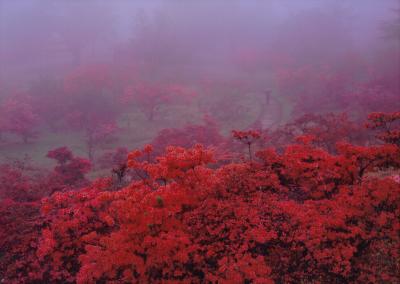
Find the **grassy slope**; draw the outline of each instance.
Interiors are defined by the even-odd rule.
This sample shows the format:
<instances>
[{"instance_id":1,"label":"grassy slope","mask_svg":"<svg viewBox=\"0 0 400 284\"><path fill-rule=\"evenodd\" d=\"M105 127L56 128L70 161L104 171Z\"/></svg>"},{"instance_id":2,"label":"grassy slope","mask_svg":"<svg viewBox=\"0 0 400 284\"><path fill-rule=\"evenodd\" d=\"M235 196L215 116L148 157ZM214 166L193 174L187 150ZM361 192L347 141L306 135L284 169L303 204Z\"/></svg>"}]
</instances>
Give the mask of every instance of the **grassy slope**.
<instances>
[{"instance_id":1,"label":"grassy slope","mask_svg":"<svg viewBox=\"0 0 400 284\"><path fill-rule=\"evenodd\" d=\"M226 120L220 121L221 132L225 135L230 135L231 129L243 129L248 127L255 119L259 113L260 109L260 104L263 100L262 93L248 92L236 90L224 89L226 90L218 90L218 96L203 98L199 98L195 101L189 104L183 104L161 107L158 111L154 121L149 122L139 109L133 109L128 113L122 115L118 124L120 128L117 134L117 139L110 144L102 146L95 154L98 158L105 151L113 149L119 146L127 147L129 149L135 149L151 141L161 129L172 127L181 127L189 123L201 123L203 114L199 109L199 105L214 105L219 99L223 98L236 104L244 106L248 110L235 117ZM38 138L27 144L18 141L17 137L5 137L4 141L0 141L0 163L5 162L11 159L22 159L27 154L37 166L48 168L53 165L53 161L45 157L48 151L57 147L68 146L76 156L87 157L83 133L71 132L52 132L48 130L42 130ZM263 90L257 85L268 85L268 83L261 83L252 84L253 89ZM290 107L284 105L284 115L287 119Z\"/></svg>"}]
</instances>

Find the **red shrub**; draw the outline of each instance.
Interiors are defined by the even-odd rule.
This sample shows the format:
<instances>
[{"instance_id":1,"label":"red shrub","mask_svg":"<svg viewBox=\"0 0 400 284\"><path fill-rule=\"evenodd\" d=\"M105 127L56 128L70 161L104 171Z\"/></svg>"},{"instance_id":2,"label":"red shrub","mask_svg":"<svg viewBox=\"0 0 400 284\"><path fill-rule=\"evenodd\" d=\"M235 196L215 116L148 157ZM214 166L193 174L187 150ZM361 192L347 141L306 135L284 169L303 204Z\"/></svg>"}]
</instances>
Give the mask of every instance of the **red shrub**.
<instances>
[{"instance_id":1,"label":"red shrub","mask_svg":"<svg viewBox=\"0 0 400 284\"><path fill-rule=\"evenodd\" d=\"M365 143L368 137L364 128L358 126L352 121L348 117L345 113L337 113L317 114L309 113L302 116L268 133L269 143L270 144L278 149L282 149L289 144L294 143L296 138L299 136L306 135L313 137L312 142L316 146L321 147L332 153L336 151L336 143L345 141L357 144Z\"/></svg>"},{"instance_id":2,"label":"red shrub","mask_svg":"<svg viewBox=\"0 0 400 284\"><path fill-rule=\"evenodd\" d=\"M368 116L368 120L371 122L367 124L367 128L374 129L381 131L376 137L385 143L395 144L400 147L400 112L394 112L392 113L372 113Z\"/></svg>"},{"instance_id":3,"label":"red shrub","mask_svg":"<svg viewBox=\"0 0 400 284\"><path fill-rule=\"evenodd\" d=\"M167 146L178 146L188 148L192 147L196 144L201 144L207 147L213 146L216 147L220 145L224 140L219 131L217 124L212 120L208 117L205 117L203 125L191 124L187 125L181 129L177 128L170 128L161 130L155 138L153 139L152 144L154 146L156 154L160 154L164 151Z\"/></svg>"},{"instance_id":4,"label":"red shrub","mask_svg":"<svg viewBox=\"0 0 400 284\"><path fill-rule=\"evenodd\" d=\"M60 189L65 188L77 188L82 186L88 183L87 178L86 180L85 175L89 172L91 168L91 164L88 160L78 157L74 157L71 151L66 147L60 147L48 152L47 157L56 160L58 164L53 170L53 172L49 179L50 184L48 185L54 187L53 192Z\"/></svg>"},{"instance_id":5,"label":"red shrub","mask_svg":"<svg viewBox=\"0 0 400 284\"><path fill-rule=\"evenodd\" d=\"M117 191L108 191L110 184L108 179L99 180L80 191L58 192L43 200L39 225L34 226L25 219L19 224L0 218L0 222L11 225L3 227L2 236L8 232L15 235L14 226L21 226L34 234L22 237L23 241L17 250L6 250L2 268L15 254L18 261L3 273L2 277L9 282L93 283L97 282L128 283L295 283L299 282L356 283L392 283L397 281L400 207L400 187L395 178L381 176L383 170L400 168L400 150L396 145L388 144L367 147L340 143L337 155L313 146L310 136L301 136L297 143L288 146L281 155L273 149L264 149L256 153L251 162L232 163L218 167L210 167L214 163L213 152L197 145L192 148L168 147L165 154L153 160L148 157L153 154L151 145L128 154L127 165L134 175L131 184ZM235 131L234 135L247 145L260 138L259 133ZM3 206L1 210L9 211L11 207ZM39 241L30 241L34 235Z\"/></svg>"}]
</instances>

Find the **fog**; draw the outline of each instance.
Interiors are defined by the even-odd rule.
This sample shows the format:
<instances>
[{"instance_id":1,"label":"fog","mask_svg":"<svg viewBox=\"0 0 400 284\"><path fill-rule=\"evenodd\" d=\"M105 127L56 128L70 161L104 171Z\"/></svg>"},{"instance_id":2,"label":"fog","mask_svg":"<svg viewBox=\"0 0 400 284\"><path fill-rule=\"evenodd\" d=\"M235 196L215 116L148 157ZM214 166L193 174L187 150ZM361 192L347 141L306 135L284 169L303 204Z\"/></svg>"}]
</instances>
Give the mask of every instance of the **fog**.
<instances>
[{"instance_id":1,"label":"fog","mask_svg":"<svg viewBox=\"0 0 400 284\"><path fill-rule=\"evenodd\" d=\"M61 76L77 65L96 62L116 63L127 60L155 68L156 74L171 73L165 69L173 69L179 77L187 68L198 70L218 70L226 75L239 69L238 62L240 55L271 57L281 53L297 63L327 63L347 53L353 53L367 57L383 44L381 28L384 21L396 21L397 0L311 1L172 1L59 1L12 1L2 0L0 6L1 81L10 84L17 81L26 84L41 77ZM264 65L262 70L272 69L272 65Z\"/></svg>"},{"instance_id":2,"label":"fog","mask_svg":"<svg viewBox=\"0 0 400 284\"><path fill-rule=\"evenodd\" d=\"M250 128L256 125L272 129L305 113L348 112L353 119L364 119L367 112L392 110L398 107L399 85L399 2L395 0L360 0L346 1L322 0L212 1L70 1L30 0L22 1L0 0L0 96L3 111L2 140L1 152L4 157L26 154L40 157L50 149L64 143L82 154L98 140L88 129L95 129L101 125L113 125L118 131L108 148L121 145L129 148L152 140L162 129L203 123L203 116L211 117L223 133L229 133L233 129ZM16 105L14 111L28 113L22 118L10 118L10 102L13 98ZM65 141L65 136L70 133L78 137ZM15 129L4 121L21 124ZM20 145L18 135L23 139L28 145ZM369 94L369 99L360 98L361 93Z\"/></svg>"},{"instance_id":3,"label":"fog","mask_svg":"<svg viewBox=\"0 0 400 284\"><path fill-rule=\"evenodd\" d=\"M400 157L400 0L0 0L0 283L370 283L399 283Z\"/></svg>"}]
</instances>

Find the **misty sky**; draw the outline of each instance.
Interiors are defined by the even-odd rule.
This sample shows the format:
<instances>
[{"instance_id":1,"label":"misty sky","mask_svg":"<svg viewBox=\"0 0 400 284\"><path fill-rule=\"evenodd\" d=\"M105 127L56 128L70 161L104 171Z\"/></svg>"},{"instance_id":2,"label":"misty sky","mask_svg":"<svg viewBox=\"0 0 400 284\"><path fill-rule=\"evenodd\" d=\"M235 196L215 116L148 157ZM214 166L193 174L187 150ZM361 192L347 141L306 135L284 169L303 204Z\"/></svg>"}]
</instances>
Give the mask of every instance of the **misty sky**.
<instances>
[{"instance_id":1,"label":"misty sky","mask_svg":"<svg viewBox=\"0 0 400 284\"><path fill-rule=\"evenodd\" d=\"M150 61L161 66L170 64L177 65L217 65L221 68L231 68L231 60L238 54L249 52L284 52L306 60L324 58L345 52L362 53L366 55L381 42L381 25L386 21L395 19L399 6L399 0L355 0L347 1L317 0L213 1L130 1L126 0L108 1L98 1L0 0L0 82L7 84L16 81L29 81L41 76L53 76L83 63L92 61L111 62L122 56L138 61Z\"/></svg>"}]
</instances>

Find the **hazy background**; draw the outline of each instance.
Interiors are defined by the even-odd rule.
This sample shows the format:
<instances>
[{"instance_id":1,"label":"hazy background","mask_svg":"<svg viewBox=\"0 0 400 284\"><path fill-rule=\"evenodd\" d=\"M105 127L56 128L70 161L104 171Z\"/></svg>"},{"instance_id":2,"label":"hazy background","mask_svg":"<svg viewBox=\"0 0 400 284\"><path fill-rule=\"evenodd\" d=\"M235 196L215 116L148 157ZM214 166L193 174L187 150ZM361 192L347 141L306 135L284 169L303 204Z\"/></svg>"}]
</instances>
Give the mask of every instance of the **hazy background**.
<instances>
[{"instance_id":1,"label":"hazy background","mask_svg":"<svg viewBox=\"0 0 400 284\"><path fill-rule=\"evenodd\" d=\"M48 76L61 76L75 66L90 62L125 62L129 60L137 64L144 64L156 74L169 73L172 67L177 76L184 76L188 67L194 76L205 70L226 76L239 69L238 57L260 53L289 55L299 62L330 62L343 53L357 53L367 57L383 46L382 26L385 21L395 20L398 13L399 0L353 0L349 1L313 0L217 1L129 1L125 0L105 1L19 0L0 0L0 82L5 85L28 84L33 80ZM263 69L272 68L266 64Z\"/></svg>"},{"instance_id":2,"label":"hazy background","mask_svg":"<svg viewBox=\"0 0 400 284\"><path fill-rule=\"evenodd\" d=\"M71 127L65 120L79 111L97 119L96 123L115 123L118 128L113 142L100 146L100 152L118 146L133 148L150 141L164 128L182 127L190 123L203 123L204 114L214 118L225 135L231 130L248 128L257 120L264 127L276 126L305 112L344 111L355 113L341 97L341 107L335 98L344 94L376 92L375 98L394 108L398 107L392 98L399 97L400 55L400 4L398 0L265 0L227 1L217 0L161 1L117 0L111 1L75 0L0 0L0 104L17 93L26 95L27 108L39 119L32 126L37 134L32 142L24 143L5 130L0 146L0 158L20 157L26 154L40 160L52 148L65 145L83 155L92 136L88 129L97 127L101 124L88 124L84 127ZM189 102L178 97L160 103L154 108L155 116L142 114L150 107L143 97L152 88L154 93L168 85L170 91L173 85L197 95ZM142 85L142 101L133 100L129 105L125 96L130 89ZM262 103L265 90L271 90L273 99L266 110ZM313 97L324 92L326 102L316 106ZM80 76L84 79L75 90L67 83ZM379 109L378 104L372 100L365 112ZM288 74L293 83L293 88L287 85ZM110 80L106 85L102 77L105 73ZM98 74L97 79L83 74ZM90 97L83 97L89 91L94 94ZM110 121L104 121L103 117L111 117Z\"/></svg>"}]
</instances>

